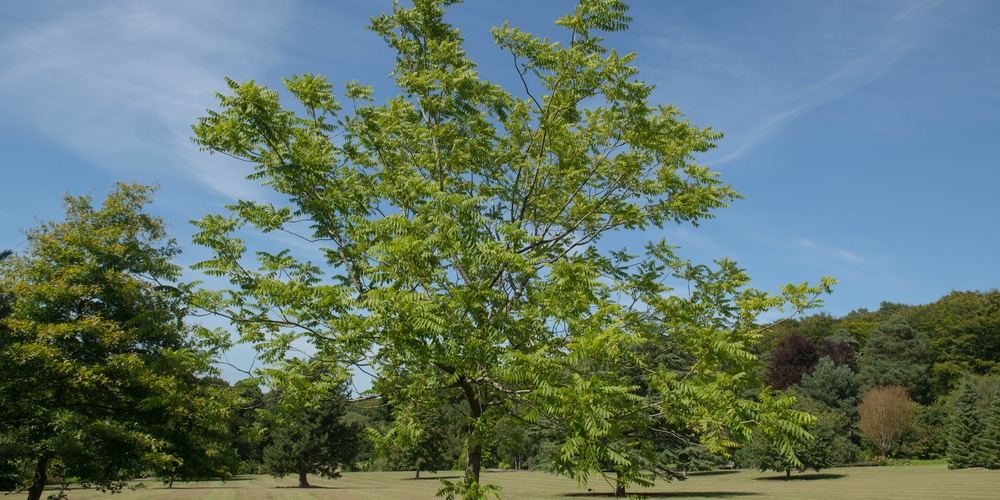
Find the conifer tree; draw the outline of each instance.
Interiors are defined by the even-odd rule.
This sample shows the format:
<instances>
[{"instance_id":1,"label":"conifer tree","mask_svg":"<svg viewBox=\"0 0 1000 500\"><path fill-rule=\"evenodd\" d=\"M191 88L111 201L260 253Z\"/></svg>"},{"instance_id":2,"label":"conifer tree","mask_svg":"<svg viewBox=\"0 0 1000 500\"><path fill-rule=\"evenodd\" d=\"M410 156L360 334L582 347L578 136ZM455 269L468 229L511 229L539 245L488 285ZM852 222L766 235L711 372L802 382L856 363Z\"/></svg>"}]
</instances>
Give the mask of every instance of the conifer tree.
<instances>
[{"instance_id":1,"label":"conifer tree","mask_svg":"<svg viewBox=\"0 0 1000 500\"><path fill-rule=\"evenodd\" d=\"M804 373L799 384L802 390L807 396L821 405L823 409L835 411L843 414L852 420L856 420L858 391L855 375L848 365L838 365L829 357L822 357L816 365L812 373Z\"/></svg>"},{"instance_id":2,"label":"conifer tree","mask_svg":"<svg viewBox=\"0 0 1000 500\"><path fill-rule=\"evenodd\" d=\"M308 474L316 474L332 479L340 477L340 466L353 462L359 451L358 426L344 422L348 393L344 383L319 397L303 404L279 403L279 415L274 428L271 432L271 445L264 449L264 469L273 476L283 477L287 474L297 474L300 488L309 488ZM290 394L288 399L300 398L299 394Z\"/></svg>"},{"instance_id":3,"label":"conifer tree","mask_svg":"<svg viewBox=\"0 0 1000 500\"><path fill-rule=\"evenodd\" d=\"M859 359L859 383L865 390L883 386L899 385L906 388L911 398L926 404L926 393L927 371L929 364L926 356L928 341L927 335L913 329L902 316L896 316L877 324L870 332Z\"/></svg>"},{"instance_id":4,"label":"conifer tree","mask_svg":"<svg viewBox=\"0 0 1000 500\"><path fill-rule=\"evenodd\" d=\"M970 379L966 376L960 395L951 417L948 432L948 443L947 456L950 469L974 467L982 465L983 449L982 427L978 405L979 397Z\"/></svg>"},{"instance_id":5,"label":"conifer tree","mask_svg":"<svg viewBox=\"0 0 1000 500\"><path fill-rule=\"evenodd\" d=\"M986 418L985 432L983 437L985 466L992 469L996 469L1000 468L1000 384L998 384L988 408L988 412Z\"/></svg>"}]
</instances>

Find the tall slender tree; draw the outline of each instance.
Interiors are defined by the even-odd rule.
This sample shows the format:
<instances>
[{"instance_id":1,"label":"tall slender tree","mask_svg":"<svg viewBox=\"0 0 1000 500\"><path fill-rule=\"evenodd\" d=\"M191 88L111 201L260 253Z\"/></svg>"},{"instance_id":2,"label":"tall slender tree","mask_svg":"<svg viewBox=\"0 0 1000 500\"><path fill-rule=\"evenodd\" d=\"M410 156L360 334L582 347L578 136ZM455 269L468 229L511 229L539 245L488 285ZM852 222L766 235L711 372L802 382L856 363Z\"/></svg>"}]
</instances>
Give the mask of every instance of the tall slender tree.
<instances>
[{"instance_id":1,"label":"tall slender tree","mask_svg":"<svg viewBox=\"0 0 1000 500\"><path fill-rule=\"evenodd\" d=\"M948 441L947 456L949 463L949 468L963 468L983 466L985 462L984 438L983 434L984 430L981 415L978 392L967 374L956 403L953 408L948 427Z\"/></svg>"}]
</instances>

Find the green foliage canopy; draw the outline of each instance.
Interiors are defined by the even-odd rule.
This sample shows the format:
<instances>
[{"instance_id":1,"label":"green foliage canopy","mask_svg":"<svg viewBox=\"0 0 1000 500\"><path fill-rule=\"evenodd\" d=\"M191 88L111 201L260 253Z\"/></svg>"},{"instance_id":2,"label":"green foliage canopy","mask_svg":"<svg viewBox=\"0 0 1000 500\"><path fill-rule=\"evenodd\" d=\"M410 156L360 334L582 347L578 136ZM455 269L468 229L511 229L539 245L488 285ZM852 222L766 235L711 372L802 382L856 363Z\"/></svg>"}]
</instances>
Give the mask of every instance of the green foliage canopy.
<instances>
[{"instance_id":1,"label":"green foliage canopy","mask_svg":"<svg viewBox=\"0 0 1000 500\"><path fill-rule=\"evenodd\" d=\"M183 320L187 310L179 292L168 284L179 276L179 267L170 261L180 250L167 234L162 220L145 212L145 206L152 201L153 188L134 184L118 184L99 207L87 196L65 198L65 221L44 223L27 232L27 249L0 262L0 290L10 299L6 316L1 319L2 345L0 352L0 446L8 464L15 461L20 471L32 471L6 487L28 487L30 498L39 498L50 470L105 490L117 490L141 472L151 470L170 475L183 472L183 461L219 448L210 439L226 420L227 407L220 405L200 379L214 373L210 363L211 353L192 342ZM195 439L187 441L176 440L181 426ZM222 464L212 475L227 476L228 470Z\"/></svg>"},{"instance_id":2,"label":"green foliage canopy","mask_svg":"<svg viewBox=\"0 0 1000 500\"><path fill-rule=\"evenodd\" d=\"M686 122L675 107L648 103L654 87L639 80L634 56L604 47L602 33L627 29L629 21L623 1L583 0L556 24L564 29L565 40L551 42L506 25L492 30L498 47L510 54L521 82L513 92L481 78L463 49L459 31L443 21L449 0L420 0L374 19L371 27L397 54L393 76L401 94L377 104L369 86L346 84L347 113L324 77L305 73L284 81L299 111L280 105L278 92L255 83L227 80L231 95L219 95L220 110L210 112L194 127L197 144L255 165L249 177L263 182L288 201L286 205L243 200L228 207L229 216L213 215L197 221L196 241L214 253L197 267L230 280L232 290L201 293L199 305L230 317L246 341L256 342L267 361L279 360L296 339L307 338L322 357L373 371L381 393L402 402L439 392L463 397L467 413L465 492L477 491L486 428L503 415L558 426L567 438L558 455L565 471L582 481L609 463L634 483L648 480L628 454L637 441L623 438L656 415L697 433L717 451L753 432L746 422L760 422L772 436L801 435L809 416L788 409L790 402L765 391L755 400L741 396L755 381L756 358L746 350L759 334L756 318L760 312L786 306L791 313L810 307L831 284L789 286L778 297L749 288L747 274L730 261L696 266L682 259L662 240L649 243L641 254L607 250L603 237L625 231L657 231L672 223L697 223L740 196L692 156L712 148L721 135ZM256 253L256 265L247 256L241 230L288 231L314 244L320 265L286 250ZM665 331L695 361L682 372L647 364L629 354L632 348ZM640 392L621 368L624 362L645 366L650 391ZM674 293L677 284L692 290L688 295Z\"/></svg>"},{"instance_id":3,"label":"green foliage canopy","mask_svg":"<svg viewBox=\"0 0 1000 500\"><path fill-rule=\"evenodd\" d=\"M906 388L912 399L927 402L927 371L929 364L926 355L929 336L912 328L902 316L897 315L878 323L870 332L859 359L859 383L864 390L877 387L898 385Z\"/></svg>"}]
</instances>

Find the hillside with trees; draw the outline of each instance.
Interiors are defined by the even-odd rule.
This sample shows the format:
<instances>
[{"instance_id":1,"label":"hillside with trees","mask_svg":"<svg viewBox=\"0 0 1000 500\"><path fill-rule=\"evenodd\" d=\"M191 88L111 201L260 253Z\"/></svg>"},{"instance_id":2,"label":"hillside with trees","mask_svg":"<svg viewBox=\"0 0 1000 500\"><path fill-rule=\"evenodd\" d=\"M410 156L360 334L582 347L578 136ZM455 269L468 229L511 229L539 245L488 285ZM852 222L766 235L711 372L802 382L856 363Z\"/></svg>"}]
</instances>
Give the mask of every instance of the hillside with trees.
<instances>
[{"instance_id":1,"label":"hillside with trees","mask_svg":"<svg viewBox=\"0 0 1000 500\"><path fill-rule=\"evenodd\" d=\"M780 383L803 404L844 413L852 425L845 429L857 451L846 463L883 458L946 459L955 467L983 466L992 468L995 452L989 439L988 422L996 422L997 416L994 388L998 385L1000 354L996 341L1000 336L1000 291L955 291L930 304L910 305L885 302L875 311L860 309L838 318L822 313L784 322L767 331L755 352L767 361L765 371L772 383ZM801 372L798 383L786 381Z\"/></svg>"}]
</instances>

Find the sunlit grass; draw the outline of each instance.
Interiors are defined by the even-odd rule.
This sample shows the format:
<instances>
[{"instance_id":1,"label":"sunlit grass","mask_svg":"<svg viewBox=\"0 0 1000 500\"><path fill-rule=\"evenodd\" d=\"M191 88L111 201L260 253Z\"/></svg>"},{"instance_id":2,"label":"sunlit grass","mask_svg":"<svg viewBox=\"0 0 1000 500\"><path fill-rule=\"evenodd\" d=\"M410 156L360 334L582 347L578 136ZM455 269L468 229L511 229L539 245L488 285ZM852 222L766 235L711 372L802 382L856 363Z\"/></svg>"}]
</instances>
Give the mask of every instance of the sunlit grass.
<instances>
[{"instance_id":1,"label":"sunlit grass","mask_svg":"<svg viewBox=\"0 0 1000 500\"><path fill-rule=\"evenodd\" d=\"M650 489L635 488L630 493L656 498L684 499L688 498L821 499L868 499L883 498L928 499L1000 499L1000 471L976 470L949 471L943 464L887 467L841 468L814 473L793 474L791 480L785 482L783 474L736 471L693 475L686 481L660 484ZM147 481L144 488L114 496L113 500L159 500L314 499L431 499L441 485L437 478L460 480L459 472L447 472L436 475L423 473L421 479L415 481L410 472L386 473L345 473L341 479L333 480L309 477L314 489L297 489L295 477L276 479L266 476L243 476L224 482L175 483L173 489L167 489L161 482ZM594 478L588 486L580 487L571 479L535 472L484 472L483 481L502 486L503 499L612 498L613 487L600 478ZM84 500L113 497L88 490L71 490L69 500Z\"/></svg>"}]
</instances>

